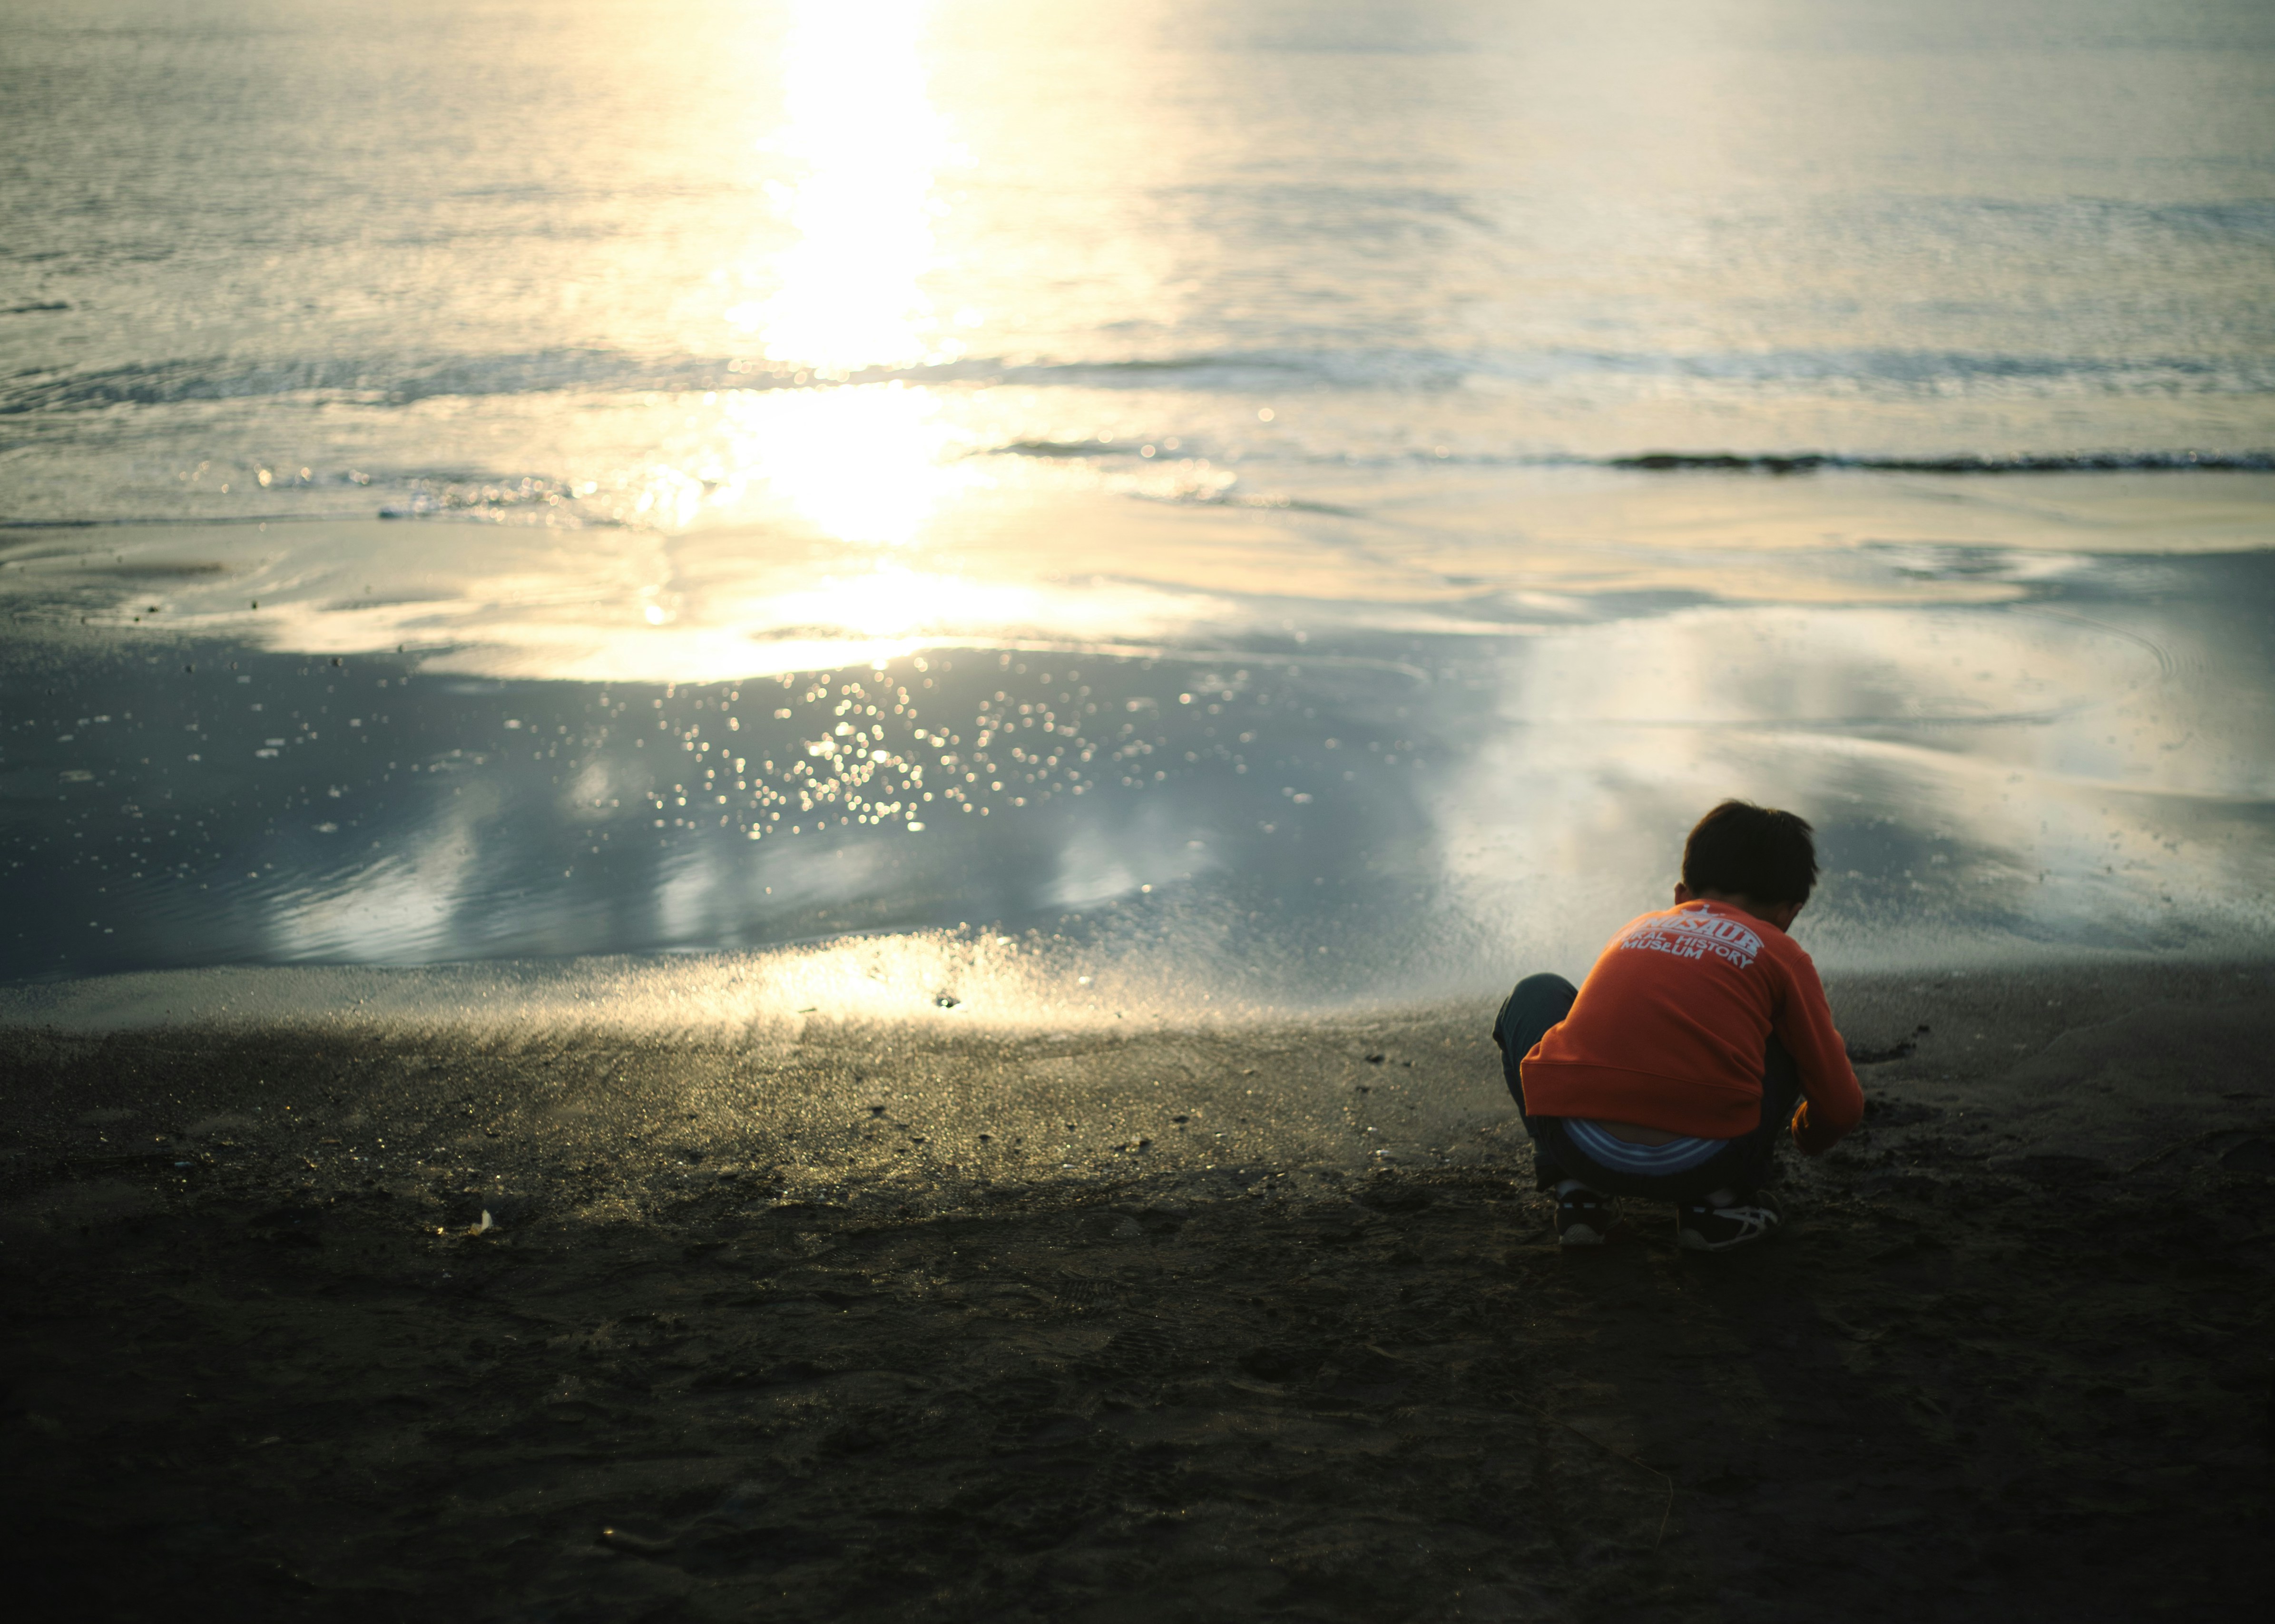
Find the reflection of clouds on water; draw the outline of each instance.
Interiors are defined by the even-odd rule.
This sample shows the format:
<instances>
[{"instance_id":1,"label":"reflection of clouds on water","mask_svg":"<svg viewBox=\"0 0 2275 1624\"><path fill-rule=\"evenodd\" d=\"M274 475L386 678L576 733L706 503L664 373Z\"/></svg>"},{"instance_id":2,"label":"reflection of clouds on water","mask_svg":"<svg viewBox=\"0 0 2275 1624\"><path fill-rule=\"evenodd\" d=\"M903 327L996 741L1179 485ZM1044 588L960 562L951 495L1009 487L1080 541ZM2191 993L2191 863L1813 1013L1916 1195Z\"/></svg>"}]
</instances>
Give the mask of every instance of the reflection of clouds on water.
<instances>
[{"instance_id":1,"label":"reflection of clouds on water","mask_svg":"<svg viewBox=\"0 0 2275 1624\"><path fill-rule=\"evenodd\" d=\"M646 789L646 782L634 782L628 774L621 774L606 760L594 759L576 774L560 799L560 814L565 821L599 824L625 814L624 801Z\"/></svg>"},{"instance_id":2,"label":"reflection of clouds on water","mask_svg":"<svg viewBox=\"0 0 2275 1624\"><path fill-rule=\"evenodd\" d=\"M2043 578L1995 549L1894 582L1908 600L1826 604L1824 587L1871 553L1750 555L1733 583L1788 582L1782 599L1627 590L1651 577L1643 548L1619 558L1614 589L1583 593L1554 572L1576 555L1501 542L1487 600L1541 560L1553 585L1515 621L1456 591L1368 597L1391 555L1351 519L1297 514L1198 514L1145 505L1154 540L1130 561L1172 582L1048 573L1049 533L956 557L926 547L883 567L848 548L722 531L668 539L602 531L548 593L469 588L537 576L558 539L531 533L457 563L465 531L413 525L122 534L80 574L60 550L0 575L49 663L0 675L19 729L10 769L41 786L4 826L30 913L87 924L8 946L17 973L253 958L426 959L745 947L966 923L1062 933L1102 987L1146 964L1159 993L1317 1003L1470 992L1535 959L1572 966L1672 884L1682 833L1707 804L1731 792L1798 807L1819 824L1830 873L1801 935L1833 966L2150 946L2241 950L2266 939L2275 741L2268 555L2088 557ZM133 647L152 616L215 638L183 646L199 669L155 690L85 650ZM442 648L318 653L388 637L382 613L426 623ZM215 563L137 595L137 565ZM1076 528L1063 550L1087 564L1107 543ZM1159 641L1134 649L1100 635L1143 623ZM1315 517L1350 545L1313 546Z\"/></svg>"},{"instance_id":3,"label":"reflection of clouds on water","mask_svg":"<svg viewBox=\"0 0 2275 1624\"><path fill-rule=\"evenodd\" d=\"M365 868L330 875L299 895L287 890L272 903L262 956L283 960L323 960L385 963L418 963L449 956L465 937L458 912L489 903L476 878L484 842L481 825L501 809L502 798L495 785L476 779L463 794L451 797L442 818Z\"/></svg>"},{"instance_id":4,"label":"reflection of clouds on water","mask_svg":"<svg viewBox=\"0 0 2275 1624\"><path fill-rule=\"evenodd\" d=\"M1053 905L1072 909L1088 908L1134 892L1143 882L1118 843L1107 839L1103 830L1080 830L1056 851L1056 878L1047 894Z\"/></svg>"},{"instance_id":5,"label":"reflection of clouds on water","mask_svg":"<svg viewBox=\"0 0 2275 1624\"><path fill-rule=\"evenodd\" d=\"M1204 879L1224 866L1208 823L1218 809L1206 800L1197 804L1180 797L1160 797L1115 810L1112 814L1070 825L1062 832L1051 854L1053 876L1039 895L1047 906L1074 910L1089 909L1120 899Z\"/></svg>"},{"instance_id":6,"label":"reflection of clouds on water","mask_svg":"<svg viewBox=\"0 0 2275 1624\"><path fill-rule=\"evenodd\" d=\"M2026 613L1713 607L1550 633L1519 644L1508 663L1503 715L1524 725L1587 721L1616 726L1712 726L1735 723L1856 731L1925 727L1940 729L1946 748L1964 750L1970 732L1990 725L2052 730L2090 708L2112 705L2158 678L2161 666L2136 637L2076 618L2058 619Z\"/></svg>"},{"instance_id":7,"label":"reflection of clouds on water","mask_svg":"<svg viewBox=\"0 0 2275 1624\"><path fill-rule=\"evenodd\" d=\"M761 921L800 913L820 914L804 934L823 934L833 927L823 905L872 897L889 888L896 866L893 853L874 843L820 850L773 847L757 857L734 842L720 840L672 854L654 882L652 897L641 896L648 945L739 945L768 938ZM836 927L861 922L841 916Z\"/></svg>"},{"instance_id":8,"label":"reflection of clouds on water","mask_svg":"<svg viewBox=\"0 0 2275 1624\"><path fill-rule=\"evenodd\" d=\"M1728 793L1796 807L1818 822L1829 874L1802 933L1836 964L1865 965L2010 951L2018 941L2079 948L2137 948L2250 939L2271 924L2264 898L2275 872L2263 825L2275 736L2263 677L2224 704L2222 695L2266 658L2247 643L2222 646L2243 624L2105 607L2095 618L2045 612L1704 610L1544 635L1521 643L1501 666L1503 732L1483 748L1439 804L1449 884L1517 936L1538 935L1543 921L1588 916L1591 925L1559 947L1575 956L1624 910L1654 904L1674 877L1682 832L1706 804Z\"/></svg>"}]
</instances>

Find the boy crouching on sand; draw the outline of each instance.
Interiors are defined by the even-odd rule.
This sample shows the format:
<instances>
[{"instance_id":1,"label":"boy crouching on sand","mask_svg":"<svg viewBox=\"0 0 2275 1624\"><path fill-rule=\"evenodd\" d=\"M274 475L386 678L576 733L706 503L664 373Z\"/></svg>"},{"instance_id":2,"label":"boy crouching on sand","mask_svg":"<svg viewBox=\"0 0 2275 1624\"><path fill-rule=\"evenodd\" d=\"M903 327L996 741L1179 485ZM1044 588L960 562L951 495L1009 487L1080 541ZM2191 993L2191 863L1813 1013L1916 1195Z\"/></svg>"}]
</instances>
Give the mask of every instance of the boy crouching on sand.
<instances>
[{"instance_id":1,"label":"boy crouching on sand","mask_svg":"<svg viewBox=\"0 0 2275 1624\"><path fill-rule=\"evenodd\" d=\"M1714 1252L1764 1238L1780 1227L1783 1211L1764 1187L1777 1181L1776 1145L1787 1125L1803 1154L1821 1154L1862 1120L1863 1099L1811 960L1787 934L1818 873L1810 825L1796 815L1732 800L1711 810L1689 834L1671 910L1644 915L1624 926L1602 952L1579 991L1555 974L1533 975L1515 986L1494 1025L1507 1080L1533 1142L1539 1188L1556 1192L1558 1235L1564 1245L1600 1244L1612 1222L1611 1196L1672 1202L1682 1247Z\"/></svg>"}]
</instances>

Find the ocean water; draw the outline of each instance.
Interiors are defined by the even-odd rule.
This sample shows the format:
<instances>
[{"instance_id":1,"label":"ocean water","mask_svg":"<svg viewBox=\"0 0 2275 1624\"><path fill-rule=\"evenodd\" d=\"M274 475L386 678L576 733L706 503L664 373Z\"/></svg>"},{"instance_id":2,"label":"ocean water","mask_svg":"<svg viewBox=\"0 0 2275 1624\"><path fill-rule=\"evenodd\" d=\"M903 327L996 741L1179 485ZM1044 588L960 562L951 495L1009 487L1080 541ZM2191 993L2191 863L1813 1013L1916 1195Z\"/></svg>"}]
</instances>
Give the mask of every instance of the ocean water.
<instances>
[{"instance_id":1,"label":"ocean water","mask_svg":"<svg viewBox=\"0 0 2275 1624\"><path fill-rule=\"evenodd\" d=\"M710 1012L1181 1021L1472 997L1540 966L1576 972L1621 919L1665 898L1689 822L1727 793L1795 806L1818 823L1827 874L1799 937L1833 971L2128 955L2263 956L2275 895L2275 13L2256 4L1174 4L328 3L4 4L0 53L0 972L18 1011L191 1016L397 998Z\"/></svg>"}]
</instances>

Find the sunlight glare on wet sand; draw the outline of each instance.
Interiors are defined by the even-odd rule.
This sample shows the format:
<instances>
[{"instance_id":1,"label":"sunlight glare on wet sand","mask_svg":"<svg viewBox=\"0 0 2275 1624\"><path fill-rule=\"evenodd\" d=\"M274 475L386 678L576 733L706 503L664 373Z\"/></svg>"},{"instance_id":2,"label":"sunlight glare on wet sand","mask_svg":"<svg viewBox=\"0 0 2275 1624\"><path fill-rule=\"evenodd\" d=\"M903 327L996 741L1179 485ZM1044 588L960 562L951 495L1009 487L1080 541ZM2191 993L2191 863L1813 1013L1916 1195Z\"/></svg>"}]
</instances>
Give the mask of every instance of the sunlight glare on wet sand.
<instances>
[{"instance_id":1,"label":"sunlight glare on wet sand","mask_svg":"<svg viewBox=\"0 0 2275 1624\"><path fill-rule=\"evenodd\" d=\"M882 547L902 547L918 540L941 502L956 490L988 483L984 470L952 457L968 444L968 435L943 418L931 391L895 380L885 383L730 393L722 397L718 431L723 444L714 503L722 509L741 508L752 495L763 495L832 540Z\"/></svg>"}]
</instances>

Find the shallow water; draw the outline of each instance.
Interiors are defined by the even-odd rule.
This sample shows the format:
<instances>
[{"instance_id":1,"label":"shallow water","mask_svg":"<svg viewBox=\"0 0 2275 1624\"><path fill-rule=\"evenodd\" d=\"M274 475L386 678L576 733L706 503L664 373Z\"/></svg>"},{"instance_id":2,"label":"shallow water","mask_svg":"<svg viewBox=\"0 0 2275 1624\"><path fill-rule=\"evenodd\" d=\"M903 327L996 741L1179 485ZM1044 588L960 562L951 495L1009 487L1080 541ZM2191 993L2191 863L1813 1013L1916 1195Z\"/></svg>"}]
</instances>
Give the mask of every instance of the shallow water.
<instances>
[{"instance_id":1,"label":"shallow water","mask_svg":"<svg viewBox=\"0 0 2275 1624\"><path fill-rule=\"evenodd\" d=\"M1796 806L1818 824L1828 877L1799 934L1835 969L2132 952L2262 953L2269 897L2275 262L2275 35L2256 7L1531 6L624 6L101 5L13 16L0 40L0 588L11 628L0 664L0 976L17 983L224 964L419 965L604 956L586 971L460 976L510 1001L622 993L1068 1020L1393 1003L1479 993L1542 963L1574 971L1619 921L1666 895L1683 828L1724 793ZM152 1008L269 996L168 981ZM378 997L369 979L315 978L295 1000Z\"/></svg>"},{"instance_id":2,"label":"shallow water","mask_svg":"<svg viewBox=\"0 0 2275 1624\"><path fill-rule=\"evenodd\" d=\"M1152 588L1151 645L1063 634L1126 582L1025 585L1033 618L866 642L854 664L780 669L829 640L820 624L771 643L704 618L788 616L810 589L714 537L679 551L684 621L629 624L606 557L578 559L584 591L489 600L450 566L457 525L107 531L101 561L82 533L26 538L4 573L24 629L7 658L11 978L231 963L430 963L455 960L770 948L857 932L901 933L886 1002L912 1008L943 995L1001 1012L1025 1001L1164 1013L1377 1002L1477 993L1521 963L1576 967L1619 920L1664 898L1688 821L1725 792L1801 805L1818 821L1829 873L1800 935L1827 966L1849 969L2123 949L2256 952L2269 924L2271 556L2266 552L2104 552L1950 542L1836 547L1644 544L1638 521L1613 557L1491 555L1510 583L1443 586L1460 535L1425 536L1433 570L1379 556L1346 570L1440 585L1408 602ZM972 945L1032 932L1047 946L1032 972L982 974ZM1330 574L1298 514L1271 516L1255 542ZM473 623L423 644L394 641L475 603ZM971 560L957 584L983 596L989 577ZM1546 589L1559 567L1606 578ZM557 535L507 533L546 557ZM341 570L382 575L337 597ZM675 549L615 531L628 553Z\"/></svg>"}]
</instances>

